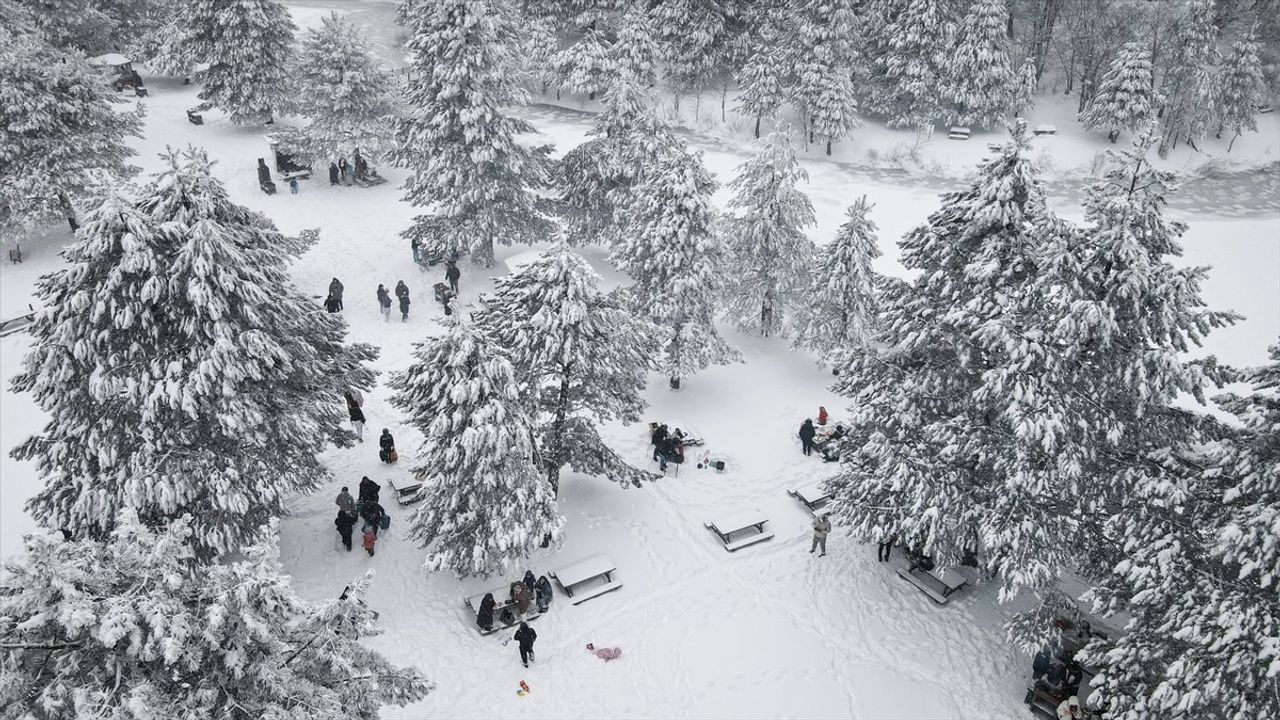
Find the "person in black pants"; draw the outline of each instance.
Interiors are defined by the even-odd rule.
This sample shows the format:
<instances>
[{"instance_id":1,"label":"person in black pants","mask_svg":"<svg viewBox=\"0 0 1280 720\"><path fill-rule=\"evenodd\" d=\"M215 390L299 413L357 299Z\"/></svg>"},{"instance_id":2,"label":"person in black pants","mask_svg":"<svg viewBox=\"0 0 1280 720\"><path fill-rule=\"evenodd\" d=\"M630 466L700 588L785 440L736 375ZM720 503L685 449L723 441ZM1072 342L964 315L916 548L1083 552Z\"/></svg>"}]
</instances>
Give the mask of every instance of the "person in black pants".
<instances>
[{"instance_id":1,"label":"person in black pants","mask_svg":"<svg viewBox=\"0 0 1280 720\"><path fill-rule=\"evenodd\" d=\"M522 621L519 628L513 637L519 644L519 648L522 664L527 668L530 661L534 660L533 644L537 637L536 633L527 623Z\"/></svg>"},{"instance_id":2,"label":"person in black pants","mask_svg":"<svg viewBox=\"0 0 1280 720\"><path fill-rule=\"evenodd\" d=\"M878 561L884 562L889 560L895 539L894 536L889 536L878 543Z\"/></svg>"},{"instance_id":3,"label":"person in black pants","mask_svg":"<svg viewBox=\"0 0 1280 720\"><path fill-rule=\"evenodd\" d=\"M340 509L335 522L338 531L342 539L343 544L347 551L352 551L352 533L356 519L355 515Z\"/></svg>"},{"instance_id":4,"label":"person in black pants","mask_svg":"<svg viewBox=\"0 0 1280 720\"><path fill-rule=\"evenodd\" d=\"M448 261L446 268L446 278L449 284L451 292L456 296L458 293L458 282L460 278L460 271L454 261Z\"/></svg>"},{"instance_id":5,"label":"person in black pants","mask_svg":"<svg viewBox=\"0 0 1280 720\"><path fill-rule=\"evenodd\" d=\"M816 430L811 419L806 419L801 426L799 430L798 435L802 443L802 448L803 454L807 456L811 454L815 446L813 441L816 435Z\"/></svg>"},{"instance_id":6,"label":"person in black pants","mask_svg":"<svg viewBox=\"0 0 1280 720\"><path fill-rule=\"evenodd\" d=\"M392 456L392 452L394 452L394 440L388 429L384 428L379 439L380 450L379 453L380 460L385 463L389 463L393 461Z\"/></svg>"}]
</instances>

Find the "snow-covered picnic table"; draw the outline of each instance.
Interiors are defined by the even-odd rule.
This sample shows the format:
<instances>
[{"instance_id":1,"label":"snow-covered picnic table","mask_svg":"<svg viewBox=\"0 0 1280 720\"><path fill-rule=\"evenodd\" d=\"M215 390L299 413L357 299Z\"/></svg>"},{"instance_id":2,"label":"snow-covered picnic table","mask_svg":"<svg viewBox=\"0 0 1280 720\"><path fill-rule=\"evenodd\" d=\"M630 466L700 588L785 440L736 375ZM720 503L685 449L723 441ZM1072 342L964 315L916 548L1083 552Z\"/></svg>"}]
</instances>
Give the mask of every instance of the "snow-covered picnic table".
<instances>
[{"instance_id":1,"label":"snow-covered picnic table","mask_svg":"<svg viewBox=\"0 0 1280 720\"><path fill-rule=\"evenodd\" d=\"M724 513L704 525L718 536L728 551L732 552L747 546L772 538L774 533L764 531L764 525L768 522L768 518L759 510L754 508ZM731 537L736 533L741 533L753 529L757 532L734 541Z\"/></svg>"},{"instance_id":2,"label":"snow-covered picnic table","mask_svg":"<svg viewBox=\"0 0 1280 720\"><path fill-rule=\"evenodd\" d=\"M622 582L613 578L616 568L614 562L605 554L595 554L556 569L548 573L550 577L555 579L575 605L621 587ZM595 580L603 580L603 584L594 584Z\"/></svg>"},{"instance_id":3,"label":"snow-covered picnic table","mask_svg":"<svg viewBox=\"0 0 1280 720\"><path fill-rule=\"evenodd\" d=\"M830 493L824 489L822 481L816 481L789 491L788 493L802 503L809 511L815 515L823 513L831 498Z\"/></svg>"},{"instance_id":4,"label":"snow-covered picnic table","mask_svg":"<svg viewBox=\"0 0 1280 720\"><path fill-rule=\"evenodd\" d=\"M521 618L514 608L516 604L511 600L510 591L512 583L508 583L500 587L469 597L464 601L466 606L471 611L473 624L482 602L486 594L492 593L495 601L493 612L494 623L492 629L487 631L476 626L482 635L486 635L501 629L514 626L522 620L527 621L533 620L541 615L538 609L534 591L530 589L530 600L527 613ZM502 610L512 607L513 621L505 624L500 621Z\"/></svg>"}]
</instances>

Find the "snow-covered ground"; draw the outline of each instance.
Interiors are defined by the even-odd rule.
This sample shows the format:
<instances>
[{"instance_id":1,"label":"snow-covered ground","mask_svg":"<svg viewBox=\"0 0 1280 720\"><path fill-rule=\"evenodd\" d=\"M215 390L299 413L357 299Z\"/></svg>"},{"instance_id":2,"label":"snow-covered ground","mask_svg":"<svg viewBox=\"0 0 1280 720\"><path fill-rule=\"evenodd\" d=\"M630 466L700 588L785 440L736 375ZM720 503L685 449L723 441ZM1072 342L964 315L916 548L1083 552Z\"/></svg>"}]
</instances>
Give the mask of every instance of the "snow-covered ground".
<instances>
[{"instance_id":1,"label":"snow-covered ground","mask_svg":"<svg viewBox=\"0 0 1280 720\"><path fill-rule=\"evenodd\" d=\"M820 478L833 467L800 455L795 426L823 404L838 418L843 403L827 389L831 377L780 341L744 337L725 329L747 361L697 374L676 394L657 376L650 381L648 418L698 430L712 455L729 461L723 474L688 466L646 488L625 490L603 480L566 475L559 502L568 519L564 546L529 560L536 575L590 553L605 552L616 562L624 588L575 607L561 601L536 622L538 663L524 671L507 634L479 637L461 599L503 584L503 579L459 581L421 571L422 550L401 539L409 510L387 502L393 523L374 557L342 551L332 521L338 486L408 474L417 440L390 404L383 384L366 396L370 429L390 428L403 454L392 471L378 461L373 443L326 454L336 481L314 496L294 498L282 527L281 554L300 592L313 599L338 595L349 580L372 567L377 573L370 601L381 614L386 633L371 641L395 662L419 665L438 685L438 691L416 706L386 711L392 718L521 716L966 718L1024 717L1023 679L1029 658L1004 640L993 590L979 587L940 609L874 559L874 548L854 544L835 530L825 559L808 554L809 515L784 491ZM261 128L235 128L214 110L200 127L188 124L183 110L195 104L195 88L147 77L151 95L139 164L151 172L164 145L206 147L234 200L268 214L285 232L320 227L320 243L293 267L294 282L306 292L321 296L333 275L343 280L352 339L383 348L375 367L384 374L406 367L413 343L440 331L441 313L429 290L444 272L421 273L399 233L413 213L399 198L400 170L381 169L393 182L376 188L330 187L322 177L302 183L299 194L262 195L256 186L255 161L269 152ZM1280 215L1266 202L1240 201L1239 208L1180 200L1172 213L1192 225L1185 239L1188 262L1213 265L1204 293L1212 306L1237 310L1248 319L1210 337L1208 351L1235 365L1260 363L1280 330ZM810 233L819 244L831 238L849 202L864 193L876 206L871 216L880 227L882 272L901 274L894 241L936 206L938 185L815 158L805 161L819 224ZM20 333L0 341L0 449L0 557L18 550L21 534L35 528L20 506L38 485L32 465L11 460L6 452L44 422L29 398L8 390L29 341ZM58 267L57 247L69 238L57 232L25 245L26 263L0 266L0 317L25 309L37 276ZM769 517L774 540L728 554L702 524L720 511L756 507ZM590 117L553 108L532 108L524 113L562 152L583 139ZM462 299L466 304L491 285L489 278L528 258L529 247L499 248L499 262L490 271L463 265ZM409 322L382 322L373 290L403 278L415 292ZM722 183L745 157L740 143L696 139ZM644 428L613 426L604 434L617 450L639 464L650 453ZM1074 185L1051 186L1058 211L1074 217ZM587 643L623 648L622 660L605 664L584 649ZM301 25L315 20L330 3L316 2L294 12ZM1183 191L1192 201L1212 186L1193 181ZM589 256L607 278L618 279L596 252ZM514 692L523 678L534 691L523 699ZM1274 189L1274 177L1257 176L1255 182Z\"/></svg>"}]
</instances>

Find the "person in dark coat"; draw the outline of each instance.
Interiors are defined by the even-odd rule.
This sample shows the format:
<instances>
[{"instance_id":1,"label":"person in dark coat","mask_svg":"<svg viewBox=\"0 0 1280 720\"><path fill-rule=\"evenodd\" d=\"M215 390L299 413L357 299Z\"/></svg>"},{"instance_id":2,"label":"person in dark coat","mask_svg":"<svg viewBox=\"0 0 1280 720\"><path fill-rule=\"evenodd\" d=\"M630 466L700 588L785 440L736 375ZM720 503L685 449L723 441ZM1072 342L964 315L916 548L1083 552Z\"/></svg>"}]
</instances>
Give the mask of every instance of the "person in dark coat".
<instances>
[{"instance_id":1,"label":"person in dark coat","mask_svg":"<svg viewBox=\"0 0 1280 720\"><path fill-rule=\"evenodd\" d=\"M537 636L536 632L525 622L522 621L519 628L513 637L518 643L522 663L524 667L528 667L528 663L535 660L533 646Z\"/></svg>"},{"instance_id":2,"label":"person in dark coat","mask_svg":"<svg viewBox=\"0 0 1280 720\"><path fill-rule=\"evenodd\" d=\"M802 443L802 448L803 454L807 456L811 454L815 446L813 441L816 434L816 430L811 419L806 419L801 426L799 430L798 435Z\"/></svg>"},{"instance_id":3,"label":"person in dark coat","mask_svg":"<svg viewBox=\"0 0 1280 720\"><path fill-rule=\"evenodd\" d=\"M379 310L383 316L385 321L389 321L390 313L392 302L390 294L382 284L379 284L377 291L377 298L379 306Z\"/></svg>"},{"instance_id":4,"label":"person in dark coat","mask_svg":"<svg viewBox=\"0 0 1280 720\"><path fill-rule=\"evenodd\" d=\"M336 313L341 309L340 304L335 296L331 293L326 298L323 305L327 312L332 313Z\"/></svg>"},{"instance_id":5,"label":"person in dark coat","mask_svg":"<svg viewBox=\"0 0 1280 720\"><path fill-rule=\"evenodd\" d=\"M337 185L339 182L339 170L337 164L331 162L329 169L329 180L331 185Z\"/></svg>"},{"instance_id":6,"label":"person in dark coat","mask_svg":"<svg viewBox=\"0 0 1280 720\"><path fill-rule=\"evenodd\" d=\"M410 303L410 291L402 279L396 286L394 292L399 301L399 306L402 316L402 322L406 321Z\"/></svg>"},{"instance_id":7,"label":"person in dark coat","mask_svg":"<svg viewBox=\"0 0 1280 720\"><path fill-rule=\"evenodd\" d=\"M523 581L530 593L531 599L536 591L536 579L531 570L526 570Z\"/></svg>"},{"instance_id":8,"label":"person in dark coat","mask_svg":"<svg viewBox=\"0 0 1280 720\"><path fill-rule=\"evenodd\" d=\"M350 178L350 166L345 157L339 159L338 167L340 176L343 184L349 185L350 183L349 176Z\"/></svg>"},{"instance_id":9,"label":"person in dark coat","mask_svg":"<svg viewBox=\"0 0 1280 720\"><path fill-rule=\"evenodd\" d=\"M298 182L296 177L294 177L289 179L288 183L290 188L291 194L298 194Z\"/></svg>"},{"instance_id":10,"label":"person in dark coat","mask_svg":"<svg viewBox=\"0 0 1280 720\"><path fill-rule=\"evenodd\" d=\"M540 613L545 613L548 609L553 597L553 590L550 582L546 575L539 577L535 586L537 607Z\"/></svg>"},{"instance_id":11,"label":"person in dark coat","mask_svg":"<svg viewBox=\"0 0 1280 720\"><path fill-rule=\"evenodd\" d=\"M340 509L335 520L335 524L342 539L343 544L347 551L352 551L352 535L357 516Z\"/></svg>"},{"instance_id":12,"label":"person in dark coat","mask_svg":"<svg viewBox=\"0 0 1280 720\"><path fill-rule=\"evenodd\" d=\"M385 510L376 500L364 503L361 507L361 518L365 521L366 525L373 528L375 535L379 532L381 525Z\"/></svg>"},{"instance_id":13,"label":"person in dark coat","mask_svg":"<svg viewBox=\"0 0 1280 720\"><path fill-rule=\"evenodd\" d=\"M339 310L343 309L343 298L344 286L336 277L331 280L329 287L329 294L336 298Z\"/></svg>"},{"instance_id":14,"label":"person in dark coat","mask_svg":"<svg viewBox=\"0 0 1280 720\"><path fill-rule=\"evenodd\" d=\"M451 260L447 262L446 273L446 278L449 283L451 291L456 295L458 292L458 282L460 278L460 271L455 262Z\"/></svg>"},{"instance_id":15,"label":"person in dark coat","mask_svg":"<svg viewBox=\"0 0 1280 720\"><path fill-rule=\"evenodd\" d=\"M361 408L357 405L349 403L348 407L350 420L354 430L357 435L359 441L363 443L363 433L366 420Z\"/></svg>"},{"instance_id":16,"label":"person in dark coat","mask_svg":"<svg viewBox=\"0 0 1280 720\"><path fill-rule=\"evenodd\" d=\"M663 447L669 435L668 427L664 424L660 424L651 434L651 441L654 447L653 458L656 461L660 460L659 454Z\"/></svg>"},{"instance_id":17,"label":"person in dark coat","mask_svg":"<svg viewBox=\"0 0 1280 720\"><path fill-rule=\"evenodd\" d=\"M416 264L422 264L421 251L421 243L416 237L411 239L411 248L413 259Z\"/></svg>"},{"instance_id":18,"label":"person in dark coat","mask_svg":"<svg viewBox=\"0 0 1280 720\"><path fill-rule=\"evenodd\" d=\"M477 615L476 622L479 628L486 632L493 630L494 612L496 605L496 601L492 593L486 593L480 604Z\"/></svg>"},{"instance_id":19,"label":"person in dark coat","mask_svg":"<svg viewBox=\"0 0 1280 720\"><path fill-rule=\"evenodd\" d=\"M359 503L378 502L380 491L380 486L365 475L359 485Z\"/></svg>"},{"instance_id":20,"label":"person in dark coat","mask_svg":"<svg viewBox=\"0 0 1280 720\"><path fill-rule=\"evenodd\" d=\"M388 463L392 462L391 454L394 449L394 440L388 429L384 428L379 439L380 451L380 459L384 462Z\"/></svg>"},{"instance_id":21,"label":"person in dark coat","mask_svg":"<svg viewBox=\"0 0 1280 720\"><path fill-rule=\"evenodd\" d=\"M531 598L531 594L529 588L522 581L516 581L511 584L510 591L510 600L516 607L519 614L523 616L527 613Z\"/></svg>"},{"instance_id":22,"label":"person in dark coat","mask_svg":"<svg viewBox=\"0 0 1280 720\"><path fill-rule=\"evenodd\" d=\"M890 559L892 551L896 538L894 535L889 535L878 542L878 561L885 562Z\"/></svg>"}]
</instances>

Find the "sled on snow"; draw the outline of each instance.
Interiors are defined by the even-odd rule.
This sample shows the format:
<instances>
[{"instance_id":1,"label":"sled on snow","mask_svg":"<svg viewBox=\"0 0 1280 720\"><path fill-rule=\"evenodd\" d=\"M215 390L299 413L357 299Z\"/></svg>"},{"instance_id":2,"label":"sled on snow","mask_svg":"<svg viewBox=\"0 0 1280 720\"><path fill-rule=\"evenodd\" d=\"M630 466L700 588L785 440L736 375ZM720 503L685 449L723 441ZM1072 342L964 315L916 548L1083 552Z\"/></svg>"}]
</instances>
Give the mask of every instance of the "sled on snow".
<instances>
[{"instance_id":1,"label":"sled on snow","mask_svg":"<svg viewBox=\"0 0 1280 720\"><path fill-rule=\"evenodd\" d=\"M615 564L604 554L595 554L549 572L548 576L557 582L572 604L576 605L622 587L622 582L612 577L616 570Z\"/></svg>"},{"instance_id":2,"label":"sled on snow","mask_svg":"<svg viewBox=\"0 0 1280 720\"><path fill-rule=\"evenodd\" d=\"M814 483L791 490L786 492L797 500L814 516L824 515L828 512L827 508L832 496L828 491L824 490L821 483Z\"/></svg>"},{"instance_id":3,"label":"sled on snow","mask_svg":"<svg viewBox=\"0 0 1280 720\"><path fill-rule=\"evenodd\" d=\"M470 623L482 636L489 635L498 631L518 626L521 621L530 621L542 615L537 609L536 599L531 597L527 612L522 618L518 613L515 603L511 600L510 593L511 582L499 587L464 599L464 605L470 612ZM480 627L476 622L480 605L484 598L489 593L493 594L495 601L493 616L494 623L491 629L487 630ZM503 611L510 609L513 620L509 623L503 623L500 619Z\"/></svg>"},{"instance_id":4,"label":"sled on snow","mask_svg":"<svg viewBox=\"0 0 1280 720\"><path fill-rule=\"evenodd\" d=\"M386 482L391 488L398 503L403 506L411 504L421 499L418 493L423 484L422 482L413 477L396 479L390 478Z\"/></svg>"},{"instance_id":5,"label":"sled on snow","mask_svg":"<svg viewBox=\"0 0 1280 720\"><path fill-rule=\"evenodd\" d=\"M937 604L944 605L948 603L951 597L969 584L969 579L954 568L948 568L939 572L934 569L927 569L916 564L912 564L909 568L896 568L898 575L916 587Z\"/></svg>"},{"instance_id":6,"label":"sled on snow","mask_svg":"<svg viewBox=\"0 0 1280 720\"><path fill-rule=\"evenodd\" d=\"M727 551L732 552L751 545L771 539L775 535L763 529L768 520L760 510L754 508L725 514L703 525L718 537Z\"/></svg>"}]
</instances>

